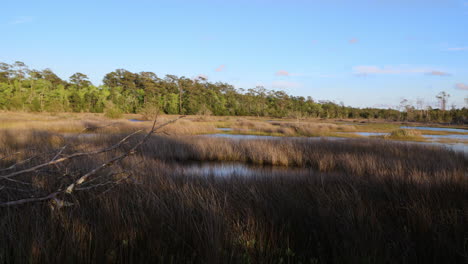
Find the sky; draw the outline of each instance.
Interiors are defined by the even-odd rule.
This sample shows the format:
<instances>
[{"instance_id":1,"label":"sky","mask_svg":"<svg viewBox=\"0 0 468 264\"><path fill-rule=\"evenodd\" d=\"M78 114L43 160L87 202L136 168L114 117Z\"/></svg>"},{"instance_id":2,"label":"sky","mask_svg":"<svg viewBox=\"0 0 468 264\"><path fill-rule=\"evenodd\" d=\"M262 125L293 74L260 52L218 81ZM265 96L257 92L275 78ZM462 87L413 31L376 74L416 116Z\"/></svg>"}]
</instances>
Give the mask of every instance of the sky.
<instances>
[{"instance_id":1,"label":"sky","mask_svg":"<svg viewBox=\"0 0 468 264\"><path fill-rule=\"evenodd\" d=\"M72 1L2 0L0 18L0 61L10 63L21 61L35 69L50 68L64 80L77 71L86 74L95 85L100 85L105 74L120 68L134 72L151 71L161 77L170 74L192 78L202 75L212 82L227 82L238 88L250 89L260 85L268 89L281 90L296 96L310 96L315 100L327 100L359 107L397 107L404 97L414 104L417 99L423 99L426 105L437 106L436 95L443 90L450 94L449 105L466 106L464 99L468 97L468 0L308 0L292 0L180 1L153 1L143 0L121 1L90 0Z\"/></svg>"}]
</instances>

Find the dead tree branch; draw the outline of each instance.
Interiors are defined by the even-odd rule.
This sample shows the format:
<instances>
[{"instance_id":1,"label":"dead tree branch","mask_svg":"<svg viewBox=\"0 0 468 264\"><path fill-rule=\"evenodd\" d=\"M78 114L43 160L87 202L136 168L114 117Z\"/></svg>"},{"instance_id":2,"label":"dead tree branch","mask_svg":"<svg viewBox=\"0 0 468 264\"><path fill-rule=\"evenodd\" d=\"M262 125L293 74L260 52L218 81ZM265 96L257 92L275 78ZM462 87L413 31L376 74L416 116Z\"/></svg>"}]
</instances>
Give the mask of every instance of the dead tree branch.
<instances>
[{"instance_id":1,"label":"dead tree branch","mask_svg":"<svg viewBox=\"0 0 468 264\"><path fill-rule=\"evenodd\" d=\"M85 190L94 188L99 186L111 184L112 182L108 182L95 184L96 186L92 185L80 188L77 187L86 182L100 171L107 167L109 167L118 162L135 153L139 147L145 143L150 137L154 133L161 128L177 121L186 116L181 116L177 118L156 126L157 120L157 116L149 132L140 140L128 150L122 154L112 158L91 170L83 175L63 189L61 188L56 191L41 197L35 197L11 201L0 203L0 207L21 205L22 204L52 200L56 200L60 204L65 203L57 198L61 194L70 194L74 192L74 190ZM115 144L107 148L102 149L89 152L81 152L68 155L61 158L58 158L67 146L62 147L50 161L25 169L5 175L0 176L0 180L18 181L10 178L23 174L36 171L42 168L60 163L72 159L85 156L95 155L108 152L117 149L135 135L141 132L143 130L138 130L138 131L131 133ZM113 182L116 184L122 180L118 180Z\"/></svg>"}]
</instances>

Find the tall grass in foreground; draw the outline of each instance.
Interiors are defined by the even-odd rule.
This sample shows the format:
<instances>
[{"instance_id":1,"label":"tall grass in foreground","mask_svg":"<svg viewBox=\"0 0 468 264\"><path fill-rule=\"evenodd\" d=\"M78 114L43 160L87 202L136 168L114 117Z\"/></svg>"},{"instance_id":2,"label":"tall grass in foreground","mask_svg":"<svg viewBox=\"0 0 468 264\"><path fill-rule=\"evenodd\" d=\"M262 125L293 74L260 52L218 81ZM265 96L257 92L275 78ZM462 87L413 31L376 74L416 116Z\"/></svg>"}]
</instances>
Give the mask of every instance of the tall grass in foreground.
<instances>
[{"instance_id":1,"label":"tall grass in foreground","mask_svg":"<svg viewBox=\"0 0 468 264\"><path fill-rule=\"evenodd\" d=\"M138 153L125 160L114 169L131 171L134 177L110 189L106 186L80 192L65 198L72 206L55 209L48 202L12 207L0 207L0 262L65 263L140 263L148 262L171 263L465 263L468 259L468 197L467 158L461 154L435 147L373 140L327 141L295 140L263 140L241 141L195 137L165 137L153 136ZM123 136L103 134L92 137L67 138L48 132L23 131L21 135L6 132L0 133L0 158L0 169L39 153L49 153L29 161L34 164L50 159L65 142L69 143L68 153L110 146ZM174 171L166 162L207 161L238 161L248 163L316 168L317 172L303 177L284 175L273 177L265 175L248 178L234 175L225 178L195 177L180 170ZM32 184L38 193L46 193L64 184L71 175L85 172L99 164L111 154L107 153L98 158L87 157L21 177L17 179ZM0 180L0 202L24 197L22 184Z\"/></svg>"}]
</instances>

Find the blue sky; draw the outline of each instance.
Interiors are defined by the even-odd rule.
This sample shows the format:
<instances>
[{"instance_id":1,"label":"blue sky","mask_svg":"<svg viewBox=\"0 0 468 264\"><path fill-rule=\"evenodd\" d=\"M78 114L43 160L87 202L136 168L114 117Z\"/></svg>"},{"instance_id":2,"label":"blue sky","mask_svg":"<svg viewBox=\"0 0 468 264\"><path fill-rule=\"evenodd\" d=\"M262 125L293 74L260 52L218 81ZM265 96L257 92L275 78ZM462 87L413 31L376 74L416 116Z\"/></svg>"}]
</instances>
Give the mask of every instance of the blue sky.
<instances>
[{"instance_id":1,"label":"blue sky","mask_svg":"<svg viewBox=\"0 0 468 264\"><path fill-rule=\"evenodd\" d=\"M19 60L36 69L50 68L65 80L75 72L86 73L97 86L104 75L118 68L123 68L134 72L151 71L162 77L167 74L191 77L205 75L211 81L224 81L246 90L260 84L269 89L284 90L293 95L311 96L317 100L330 100L360 107L382 107L398 105L403 97L415 102L417 98L423 98L426 104L436 106L435 94L446 90L451 96L448 103L463 107L468 93L468 0L380 0L276 1L272 0L202 1L98 1L39 1L3 0L1 5L0 26L0 61L10 63Z\"/></svg>"}]
</instances>

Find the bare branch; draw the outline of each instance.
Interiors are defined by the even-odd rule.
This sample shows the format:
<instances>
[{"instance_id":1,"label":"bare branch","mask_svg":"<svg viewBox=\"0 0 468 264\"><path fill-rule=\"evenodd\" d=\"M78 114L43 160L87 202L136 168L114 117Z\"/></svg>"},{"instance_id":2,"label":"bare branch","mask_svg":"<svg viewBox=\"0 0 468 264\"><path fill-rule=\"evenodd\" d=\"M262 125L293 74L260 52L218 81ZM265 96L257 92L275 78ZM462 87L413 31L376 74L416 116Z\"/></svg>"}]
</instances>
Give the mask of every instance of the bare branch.
<instances>
[{"instance_id":1,"label":"bare branch","mask_svg":"<svg viewBox=\"0 0 468 264\"><path fill-rule=\"evenodd\" d=\"M109 166L114 163L123 159L130 155L135 153L136 149L144 143L145 143L148 138L156 131L160 128L161 128L167 125L175 122L180 119L184 117L185 116L182 116L164 123L156 127L155 127L157 120L156 118L154 122L153 121L153 125L151 129L146 135L143 139L136 144L128 151L119 156L113 158L102 164L84 175L75 182L71 184L66 188L66 192L68 193L72 193L75 186L79 185L86 181L88 178L104 168Z\"/></svg>"},{"instance_id":2,"label":"bare branch","mask_svg":"<svg viewBox=\"0 0 468 264\"><path fill-rule=\"evenodd\" d=\"M76 187L84 183L92 176L101 170L113 164L122 160L128 156L134 154L138 148L148 140L151 135L161 128L186 116L182 116L164 123L156 127L157 115L150 131L138 142L134 146L124 153L116 157L112 158L85 174L69 185L65 189L61 189L42 197L35 197L0 203L0 207L19 205L34 202L46 201L51 199L62 202L62 200L57 199L57 196L63 193L71 193L75 190L85 190L95 188L99 186L108 185L112 184L112 182L107 182L80 188ZM20 174L35 171L41 168L68 160L74 158L82 156L99 154L113 150L119 147L131 137L142 131L140 130L127 136L112 146L104 149L83 153L77 153L66 156L62 158L58 158L65 148L65 146L59 151L51 161L26 169L0 177L0 179L14 180L10 178ZM128 177L113 182L114 185Z\"/></svg>"},{"instance_id":3,"label":"bare branch","mask_svg":"<svg viewBox=\"0 0 468 264\"><path fill-rule=\"evenodd\" d=\"M35 158L39 156L36 156L38 155L31 157L27 159L20 161L14 164L7 168L3 169L0 170L0 172L2 172L6 171L11 170L22 164L26 163Z\"/></svg>"},{"instance_id":4,"label":"bare branch","mask_svg":"<svg viewBox=\"0 0 468 264\"><path fill-rule=\"evenodd\" d=\"M19 205L32 202L38 202L48 200L54 198L59 194L63 192L62 191L58 191L56 192L55 192L43 197L30 198L13 201L5 202L1 203L0 206L4 206L2 207L8 206Z\"/></svg>"},{"instance_id":5,"label":"bare branch","mask_svg":"<svg viewBox=\"0 0 468 264\"><path fill-rule=\"evenodd\" d=\"M68 160L79 157L84 156L94 155L103 153L108 152L115 149L119 147L131 137L138 133L142 131L143 130L138 130L127 136L111 147L89 152L84 152L76 153L57 159L52 159L51 161L29 168L15 172L2 176L0 176L0 179L5 179L13 177L22 174L35 171L44 167L60 163L65 161Z\"/></svg>"}]
</instances>

